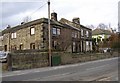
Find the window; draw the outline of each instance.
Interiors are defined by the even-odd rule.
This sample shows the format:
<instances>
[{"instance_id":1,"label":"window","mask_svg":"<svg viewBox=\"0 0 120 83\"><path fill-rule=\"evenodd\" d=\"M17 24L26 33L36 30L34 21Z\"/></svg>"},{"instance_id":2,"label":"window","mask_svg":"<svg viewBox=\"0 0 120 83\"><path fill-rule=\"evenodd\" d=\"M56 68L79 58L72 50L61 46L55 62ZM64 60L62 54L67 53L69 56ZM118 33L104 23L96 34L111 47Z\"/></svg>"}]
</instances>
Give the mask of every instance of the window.
<instances>
[{"instance_id":1,"label":"window","mask_svg":"<svg viewBox=\"0 0 120 83\"><path fill-rule=\"evenodd\" d=\"M77 32L72 32L72 36L73 38L77 38L79 33Z\"/></svg>"},{"instance_id":2,"label":"window","mask_svg":"<svg viewBox=\"0 0 120 83\"><path fill-rule=\"evenodd\" d=\"M74 32L72 32L72 36L74 39Z\"/></svg>"},{"instance_id":3,"label":"window","mask_svg":"<svg viewBox=\"0 0 120 83\"><path fill-rule=\"evenodd\" d=\"M75 34L74 38L77 38L77 33L75 31Z\"/></svg>"},{"instance_id":4,"label":"window","mask_svg":"<svg viewBox=\"0 0 120 83\"><path fill-rule=\"evenodd\" d=\"M73 44L72 51L75 52L76 51L75 47L76 49L76 43L74 41Z\"/></svg>"},{"instance_id":5,"label":"window","mask_svg":"<svg viewBox=\"0 0 120 83\"><path fill-rule=\"evenodd\" d=\"M78 32L78 38L80 38L80 32Z\"/></svg>"},{"instance_id":6,"label":"window","mask_svg":"<svg viewBox=\"0 0 120 83\"><path fill-rule=\"evenodd\" d=\"M86 31L86 36L89 37L89 33L90 32Z\"/></svg>"},{"instance_id":7,"label":"window","mask_svg":"<svg viewBox=\"0 0 120 83\"><path fill-rule=\"evenodd\" d=\"M87 40L86 43L87 47L89 44L89 42Z\"/></svg>"},{"instance_id":8,"label":"window","mask_svg":"<svg viewBox=\"0 0 120 83\"><path fill-rule=\"evenodd\" d=\"M58 28L52 28L52 34L55 35L60 35L60 29Z\"/></svg>"},{"instance_id":9,"label":"window","mask_svg":"<svg viewBox=\"0 0 120 83\"><path fill-rule=\"evenodd\" d=\"M92 33L90 31L89 34L90 38L92 35Z\"/></svg>"},{"instance_id":10,"label":"window","mask_svg":"<svg viewBox=\"0 0 120 83\"><path fill-rule=\"evenodd\" d=\"M16 38L16 32L15 32L11 34L11 38L14 39L12 38Z\"/></svg>"},{"instance_id":11,"label":"window","mask_svg":"<svg viewBox=\"0 0 120 83\"><path fill-rule=\"evenodd\" d=\"M0 40L3 40L3 36L0 36Z\"/></svg>"},{"instance_id":12,"label":"window","mask_svg":"<svg viewBox=\"0 0 120 83\"><path fill-rule=\"evenodd\" d=\"M56 28L52 28L52 32L54 36L55 35L57 34Z\"/></svg>"},{"instance_id":13,"label":"window","mask_svg":"<svg viewBox=\"0 0 120 83\"><path fill-rule=\"evenodd\" d=\"M35 43L31 43L30 45L30 49L35 49Z\"/></svg>"},{"instance_id":14,"label":"window","mask_svg":"<svg viewBox=\"0 0 120 83\"><path fill-rule=\"evenodd\" d=\"M81 29L81 36L83 36L83 29Z\"/></svg>"},{"instance_id":15,"label":"window","mask_svg":"<svg viewBox=\"0 0 120 83\"><path fill-rule=\"evenodd\" d=\"M61 29L57 28L57 34L60 35L60 30Z\"/></svg>"},{"instance_id":16,"label":"window","mask_svg":"<svg viewBox=\"0 0 120 83\"><path fill-rule=\"evenodd\" d=\"M30 34L33 35L35 34L35 28L33 26L30 30Z\"/></svg>"},{"instance_id":17,"label":"window","mask_svg":"<svg viewBox=\"0 0 120 83\"><path fill-rule=\"evenodd\" d=\"M57 43L57 41L53 41L52 43L52 47L55 49L56 49Z\"/></svg>"}]
</instances>

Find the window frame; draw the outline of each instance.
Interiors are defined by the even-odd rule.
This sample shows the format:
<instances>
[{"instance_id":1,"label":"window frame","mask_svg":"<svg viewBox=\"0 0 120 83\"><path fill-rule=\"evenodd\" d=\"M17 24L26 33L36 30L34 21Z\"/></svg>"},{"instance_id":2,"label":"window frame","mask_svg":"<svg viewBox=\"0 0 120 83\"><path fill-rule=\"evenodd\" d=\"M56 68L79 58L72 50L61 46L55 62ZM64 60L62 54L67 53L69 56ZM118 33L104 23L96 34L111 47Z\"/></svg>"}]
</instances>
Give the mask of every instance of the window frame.
<instances>
[{"instance_id":1,"label":"window frame","mask_svg":"<svg viewBox=\"0 0 120 83\"><path fill-rule=\"evenodd\" d=\"M53 35L57 35L57 28L52 27L54 28L52 28L52 33Z\"/></svg>"},{"instance_id":2,"label":"window frame","mask_svg":"<svg viewBox=\"0 0 120 83\"><path fill-rule=\"evenodd\" d=\"M61 29L59 28L57 28L57 35L60 35L61 33Z\"/></svg>"},{"instance_id":3,"label":"window frame","mask_svg":"<svg viewBox=\"0 0 120 83\"><path fill-rule=\"evenodd\" d=\"M35 35L35 27L32 26L30 29L30 35Z\"/></svg>"},{"instance_id":4,"label":"window frame","mask_svg":"<svg viewBox=\"0 0 120 83\"><path fill-rule=\"evenodd\" d=\"M17 33L16 32L12 32L11 35L11 39L16 39L17 37Z\"/></svg>"},{"instance_id":5,"label":"window frame","mask_svg":"<svg viewBox=\"0 0 120 83\"><path fill-rule=\"evenodd\" d=\"M86 37L89 37L89 31L86 30Z\"/></svg>"},{"instance_id":6,"label":"window frame","mask_svg":"<svg viewBox=\"0 0 120 83\"><path fill-rule=\"evenodd\" d=\"M84 36L84 31L85 30L81 29L81 36Z\"/></svg>"}]
</instances>

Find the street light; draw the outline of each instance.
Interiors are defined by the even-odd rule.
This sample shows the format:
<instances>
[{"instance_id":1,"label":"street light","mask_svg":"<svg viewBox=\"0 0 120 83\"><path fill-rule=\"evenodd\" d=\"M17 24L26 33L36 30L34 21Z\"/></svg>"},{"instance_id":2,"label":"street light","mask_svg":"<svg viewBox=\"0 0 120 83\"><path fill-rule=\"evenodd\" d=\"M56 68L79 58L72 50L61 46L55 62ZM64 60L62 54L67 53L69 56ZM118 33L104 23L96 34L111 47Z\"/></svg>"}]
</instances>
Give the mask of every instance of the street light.
<instances>
[{"instance_id":1,"label":"street light","mask_svg":"<svg viewBox=\"0 0 120 83\"><path fill-rule=\"evenodd\" d=\"M49 49L48 47L49 51L48 53L49 55L49 66L51 66L51 34L50 21L50 0L48 0L48 29L49 33L48 31L49 39L48 37L49 41Z\"/></svg>"}]
</instances>

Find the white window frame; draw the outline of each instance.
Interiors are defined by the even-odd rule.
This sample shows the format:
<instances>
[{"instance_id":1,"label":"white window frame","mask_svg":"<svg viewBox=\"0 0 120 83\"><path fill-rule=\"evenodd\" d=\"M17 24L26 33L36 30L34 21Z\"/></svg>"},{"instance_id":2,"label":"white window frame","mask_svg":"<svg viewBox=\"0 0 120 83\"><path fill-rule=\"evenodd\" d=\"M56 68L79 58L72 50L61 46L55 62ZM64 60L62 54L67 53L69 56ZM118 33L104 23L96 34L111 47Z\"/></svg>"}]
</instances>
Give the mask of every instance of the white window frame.
<instances>
[{"instance_id":1,"label":"white window frame","mask_svg":"<svg viewBox=\"0 0 120 83\"><path fill-rule=\"evenodd\" d=\"M72 37L74 38L74 34L75 35L73 31L72 33Z\"/></svg>"},{"instance_id":2,"label":"white window frame","mask_svg":"<svg viewBox=\"0 0 120 83\"><path fill-rule=\"evenodd\" d=\"M57 28L57 35L60 35L61 33L61 31L60 33L61 29Z\"/></svg>"},{"instance_id":3,"label":"white window frame","mask_svg":"<svg viewBox=\"0 0 120 83\"><path fill-rule=\"evenodd\" d=\"M86 36L89 37L89 33L90 32L86 31Z\"/></svg>"},{"instance_id":4,"label":"white window frame","mask_svg":"<svg viewBox=\"0 0 120 83\"><path fill-rule=\"evenodd\" d=\"M57 28L52 28L52 33L53 35L57 35Z\"/></svg>"},{"instance_id":5,"label":"white window frame","mask_svg":"<svg viewBox=\"0 0 120 83\"><path fill-rule=\"evenodd\" d=\"M33 35L35 34L35 29L36 28L32 27L30 29L30 34Z\"/></svg>"},{"instance_id":6,"label":"white window frame","mask_svg":"<svg viewBox=\"0 0 120 83\"><path fill-rule=\"evenodd\" d=\"M75 51L76 46L75 48L76 44L77 43L73 42L73 49L72 47L74 53L76 50Z\"/></svg>"},{"instance_id":7,"label":"white window frame","mask_svg":"<svg viewBox=\"0 0 120 83\"><path fill-rule=\"evenodd\" d=\"M86 45L89 46L89 41L86 41Z\"/></svg>"},{"instance_id":8,"label":"white window frame","mask_svg":"<svg viewBox=\"0 0 120 83\"><path fill-rule=\"evenodd\" d=\"M11 36L12 40L14 37L14 33L12 33Z\"/></svg>"},{"instance_id":9,"label":"white window frame","mask_svg":"<svg viewBox=\"0 0 120 83\"><path fill-rule=\"evenodd\" d=\"M16 36L16 31L14 34L14 38L16 38L17 34Z\"/></svg>"},{"instance_id":10,"label":"white window frame","mask_svg":"<svg viewBox=\"0 0 120 83\"><path fill-rule=\"evenodd\" d=\"M75 32L74 38L77 38L77 32Z\"/></svg>"},{"instance_id":11,"label":"white window frame","mask_svg":"<svg viewBox=\"0 0 120 83\"><path fill-rule=\"evenodd\" d=\"M12 38L17 38L17 36L16 32L15 32L11 34L11 38L14 39Z\"/></svg>"},{"instance_id":12,"label":"white window frame","mask_svg":"<svg viewBox=\"0 0 120 83\"><path fill-rule=\"evenodd\" d=\"M81 36L83 36L83 29L81 29Z\"/></svg>"},{"instance_id":13,"label":"white window frame","mask_svg":"<svg viewBox=\"0 0 120 83\"><path fill-rule=\"evenodd\" d=\"M78 38L80 38L80 32L78 30Z\"/></svg>"}]
</instances>

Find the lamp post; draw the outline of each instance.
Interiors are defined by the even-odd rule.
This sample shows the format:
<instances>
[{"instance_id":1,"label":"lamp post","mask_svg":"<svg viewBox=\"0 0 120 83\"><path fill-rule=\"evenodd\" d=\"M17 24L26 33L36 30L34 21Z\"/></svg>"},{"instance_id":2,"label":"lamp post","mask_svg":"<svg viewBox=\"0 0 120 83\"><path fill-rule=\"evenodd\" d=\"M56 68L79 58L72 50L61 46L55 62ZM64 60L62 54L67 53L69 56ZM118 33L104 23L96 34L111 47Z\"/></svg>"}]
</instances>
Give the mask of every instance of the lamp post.
<instances>
[{"instance_id":1,"label":"lamp post","mask_svg":"<svg viewBox=\"0 0 120 83\"><path fill-rule=\"evenodd\" d=\"M50 0L48 0L48 33L49 37L48 35L49 39L48 37L49 41L49 47L48 45L49 53L48 51L49 57L49 66L51 66L51 34L50 21Z\"/></svg>"}]
</instances>

